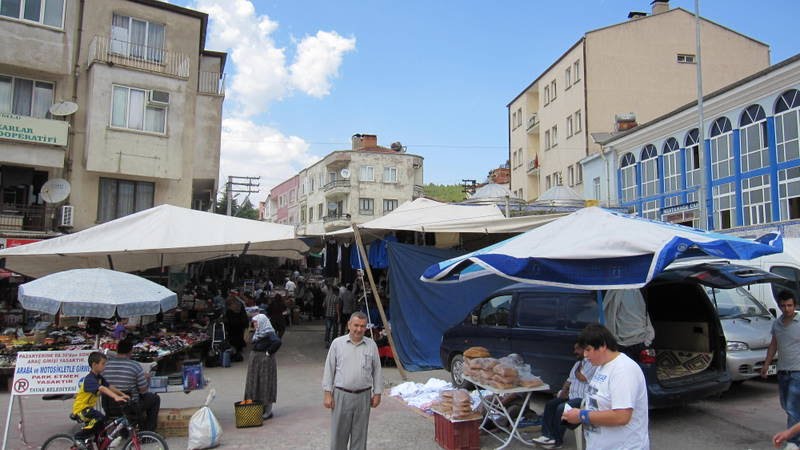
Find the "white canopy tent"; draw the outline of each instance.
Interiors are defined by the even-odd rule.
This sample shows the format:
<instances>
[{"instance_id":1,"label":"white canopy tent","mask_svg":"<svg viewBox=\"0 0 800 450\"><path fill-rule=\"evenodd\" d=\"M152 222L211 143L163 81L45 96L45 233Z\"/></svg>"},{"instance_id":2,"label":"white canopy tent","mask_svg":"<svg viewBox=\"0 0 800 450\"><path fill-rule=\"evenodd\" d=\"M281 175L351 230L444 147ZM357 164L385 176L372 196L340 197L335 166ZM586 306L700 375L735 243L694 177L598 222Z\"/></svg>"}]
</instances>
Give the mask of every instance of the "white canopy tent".
<instances>
[{"instance_id":1,"label":"white canopy tent","mask_svg":"<svg viewBox=\"0 0 800 450\"><path fill-rule=\"evenodd\" d=\"M566 214L551 214L506 218L496 205L463 205L443 203L425 198L419 198L413 201L405 203L386 215L359 225L359 229L372 230L401 230L423 232L480 233L517 233L526 231L549 222ZM335 237L352 235L352 229L348 228L324 234Z\"/></svg>"},{"instance_id":2,"label":"white canopy tent","mask_svg":"<svg viewBox=\"0 0 800 450\"><path fill-rule=\"evenodd\" d=\"M294 227L226 216L169 205L161 205L75 233L0 251L0 258L5 258L5 268L32 277L38 277L69 269L102 267L127 272L171 265L177 265L229 256L248 254L293 258L297 259L309 248L303 241L295 237Z\"/></svg>"}]
</instances>

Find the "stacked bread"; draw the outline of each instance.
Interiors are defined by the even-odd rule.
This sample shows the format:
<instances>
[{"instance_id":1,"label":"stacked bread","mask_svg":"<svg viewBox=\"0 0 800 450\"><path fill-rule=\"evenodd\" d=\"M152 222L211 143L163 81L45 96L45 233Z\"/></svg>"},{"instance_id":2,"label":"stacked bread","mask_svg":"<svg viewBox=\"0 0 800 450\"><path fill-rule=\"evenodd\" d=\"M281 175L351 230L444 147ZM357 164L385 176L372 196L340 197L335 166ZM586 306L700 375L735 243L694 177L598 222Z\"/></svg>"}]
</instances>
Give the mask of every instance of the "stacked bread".
<instances>
[{"instance_id":1,"label":"stacked bread","mask_svg":"<svg viewBox=\"0 0 800 450\"><path fill-rule=\"evenodd\" d=\"M497 359L489 357L489 351L482 347L471 347L464 352L464 363L463 374L470 379L481 385L488 386L498 389L509 389L522 386L531 388L544 385L540 378L531 374L530 365L525 363L522 357L516 353Z\"/></svg>"},{"instance_id":2,"label":"stacked bread","mask_svg":"<svg viewBox=\"0 0 800 450\"><path fill-rule=\"evenodd\" d=\"M514 367L503 363L499 363L495 365L494 364L491 378L487 380L489 385L498 389L509 389L518 385L519 375L518 370Z\"/></svg>"},{"instance_id":3,"label":"stacked bread","mask_svg":"<svg viewBox=\"0 0 800 450\"><path fill-rule=\"evenodd\" d=\"M454 419L463 419L472 415L471 399L469 393L462 389L454 391L452 399L452 412L451 417Z\"/></svg>"},{"instance_id":4,"label":"stacked bread","mask_svg":"<svg viewBox=\"0 0 800 450\"><path fill-rule=\"evenodd\" d=\"M445 390L440 393L438 403L435 404L434 408L445 416L450 417L453 411L453 396L456 390Z\"/></svg>"}]
</instances>

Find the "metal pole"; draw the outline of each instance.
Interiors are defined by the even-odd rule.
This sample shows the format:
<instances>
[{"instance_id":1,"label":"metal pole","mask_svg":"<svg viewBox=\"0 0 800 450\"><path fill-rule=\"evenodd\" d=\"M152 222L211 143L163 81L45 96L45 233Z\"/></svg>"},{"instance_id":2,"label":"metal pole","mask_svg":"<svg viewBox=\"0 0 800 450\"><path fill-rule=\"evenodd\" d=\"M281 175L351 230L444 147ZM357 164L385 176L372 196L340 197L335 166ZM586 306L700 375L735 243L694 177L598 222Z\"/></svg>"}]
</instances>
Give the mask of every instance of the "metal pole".
<instances>
[{"instance_id":1,"label":"metal pole","mask_svg":"<svg viewBox=\"0 0 800 450\"><path fill-rule=\"evenodd\" d=\"M12 388L12 392L10 397L7 415L5 423L5 427L2 445L2 449L6 450L8 441L10 424L11 424L12 412L13 407L16 396L13 392L13 386Z\"/></svg>"},{"instance_id":2,"label":"metal pole","mask_svg":"<svg viewBox=\"0 0 800 450\"><path fill-rule=\"evenodd\" d=\"M707 180L705 162L704 122L703 101L702 71L700 17L699 12L699 0L695 0L695 24L696 46L696 75L697 93L698 129L698 162L700 173L699 187L697 191L700 216L699 228L704 230L708 229L708 208L706 194Z\"/></svg>"},{"instance_id":3,"label":"metal pole","mask_svg":"<svg viewBox=\"0 0 800 450\"><path fill-rule=\"evenodd\" d=\"M232 211L232 182L233 184L232 176L228 176L228 181L226 185L226 215L231 217Z\"/></svg>"}]
</instances>

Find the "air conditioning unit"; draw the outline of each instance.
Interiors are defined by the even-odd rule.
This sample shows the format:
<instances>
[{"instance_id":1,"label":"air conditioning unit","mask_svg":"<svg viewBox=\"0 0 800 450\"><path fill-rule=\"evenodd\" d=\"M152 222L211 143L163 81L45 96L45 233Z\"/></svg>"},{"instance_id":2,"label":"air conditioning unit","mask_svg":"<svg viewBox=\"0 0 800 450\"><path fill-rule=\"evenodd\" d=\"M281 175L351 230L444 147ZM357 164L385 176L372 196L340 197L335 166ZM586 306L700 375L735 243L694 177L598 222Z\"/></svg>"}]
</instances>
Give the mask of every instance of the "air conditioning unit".
<instances>
[{"instance_id":1,"label":"air conditioning unit","mask_svg":"<svg viewBox=\"0 0 800 450\"><path fill-rule=\"evenodd\" d=\"M70 205L63 205L59 208L58 221L58 227L73 227L74 221L74 206Z\"/></svg>"},{"instance_id":2,"label":"air conditioning unit","mask_svg":"<svg viewBox=\"0 0 800 450\"><path fill-rule=\"evenodd\" d=\"M169 105L170 99L170 94L169 92L154 90L150 90L148 93L148 103L161 106L165 106Z\"/></svg>"}]
</instances>

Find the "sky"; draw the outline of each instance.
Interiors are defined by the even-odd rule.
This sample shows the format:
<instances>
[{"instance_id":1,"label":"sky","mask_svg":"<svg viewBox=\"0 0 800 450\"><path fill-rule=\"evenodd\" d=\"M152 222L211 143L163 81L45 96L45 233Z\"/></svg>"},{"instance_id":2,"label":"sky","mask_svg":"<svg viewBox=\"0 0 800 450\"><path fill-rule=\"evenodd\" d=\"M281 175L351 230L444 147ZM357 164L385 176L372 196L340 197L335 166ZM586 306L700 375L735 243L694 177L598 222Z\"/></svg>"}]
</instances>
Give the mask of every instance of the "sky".
<instances>
[{"instance_id":1,"label":"sky","mask_svg":"<svg viewBox=\"0 0 800 450\"><path fill-rule=\"evenodd\" d=\"M491 169L503 165L508 158L507 104L588 31L625 21L629 11L651 12L650 0L577 0L570 2L538 0L399 0L170 0L174 3L210 14L206 49L229 52L226 67L226 97L223 108L220 180L230 176L260 176L261 193L250 198L253 202L265 199L269 189L335 150L350 149L350 137L357 133L377 134L380 146L400 141L410 153L424 157L424 183L459 184L462 179L484 180ZM800 7L798 0L700 0L701 16L769 45L773 65L800 52L800 42L794 34ZM670 6L695 11L695 0L672 0Z\"/></svg>"}]
</instances>

